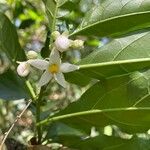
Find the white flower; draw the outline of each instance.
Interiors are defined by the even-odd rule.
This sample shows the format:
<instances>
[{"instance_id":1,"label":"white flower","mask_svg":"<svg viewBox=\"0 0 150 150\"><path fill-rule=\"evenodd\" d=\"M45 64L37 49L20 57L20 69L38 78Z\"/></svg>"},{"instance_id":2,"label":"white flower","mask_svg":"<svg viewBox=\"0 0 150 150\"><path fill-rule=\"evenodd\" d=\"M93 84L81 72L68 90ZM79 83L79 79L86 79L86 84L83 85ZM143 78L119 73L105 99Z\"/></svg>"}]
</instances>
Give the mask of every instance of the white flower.
<instances>
[{"instance_id":1,"label":"white flower","mask_svg":"<svg viewBox=\"0 0 150 150\"><path fill-rule=\"evenodd\" d=\"M41 77L39 82L39 86L42 86L48 83L52 78L53 76L54 78L59 84L65 88L66 87L66 83L63 73L65 73L73 71L79 69L79 67L78 66L67 63L62 63L61 65L61 61L59 53L57 50L53 49L50 55L50 58L49 62L45 60L38 59L32 60L28 60L28 63L32 65L32 66L41 70L45 70Z\"/></svg>"},{"instance_id":2,"label":"white flower","mask_svg":"<svg viewBox=\"0 0 150 150\"><path fill-rule=\"evenodd\" d=\"M17 68L17 72L19 76L25 77L29 74L30 70L30 65L26 62L20 62L20 63Z\"/></svg>"},{"instance_id":3,"label":"white flower","mask_svg":"<svg viewBox=\"0 0 150 150\"><path fill-rule=\"evenodd\" d=\"M58 51L63 52L69 49L69 48L71 44L71 39L70 41L66 35L61 35L57 37L55 41L55 46Z\"/></svg>"},{"instance_id":4,"label":"white flower","mask_svg":"<svg viewBox=\"0 0 150 150\"><path fill-rule=\"evenodd\" d=\"M27 54L27 58L30 59L35 59L39 56L38 55L35 51L28 51Z\"/></svg>"}]
</instances>

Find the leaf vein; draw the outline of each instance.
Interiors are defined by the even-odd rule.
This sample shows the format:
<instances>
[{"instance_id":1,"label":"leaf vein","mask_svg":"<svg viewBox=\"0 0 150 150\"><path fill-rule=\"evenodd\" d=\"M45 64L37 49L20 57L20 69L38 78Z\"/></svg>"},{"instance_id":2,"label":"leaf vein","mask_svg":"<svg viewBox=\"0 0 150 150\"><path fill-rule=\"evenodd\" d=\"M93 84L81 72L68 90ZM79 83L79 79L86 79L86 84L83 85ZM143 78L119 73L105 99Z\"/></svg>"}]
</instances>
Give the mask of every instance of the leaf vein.
<instances>
[{"instance_id":1,"label":"leaf vein","mask_svg":"<svg viewBox=\"0 0 150 150\"><path fill-rule=\"evenodd\" d=\"M140 40L149 34L149 32L139 37L133 41L128 45L120 50L114 57L112 61L115 61L118 56L125 50L134 43L138 41L139 40Z\"/></svg>"}]
</instances>

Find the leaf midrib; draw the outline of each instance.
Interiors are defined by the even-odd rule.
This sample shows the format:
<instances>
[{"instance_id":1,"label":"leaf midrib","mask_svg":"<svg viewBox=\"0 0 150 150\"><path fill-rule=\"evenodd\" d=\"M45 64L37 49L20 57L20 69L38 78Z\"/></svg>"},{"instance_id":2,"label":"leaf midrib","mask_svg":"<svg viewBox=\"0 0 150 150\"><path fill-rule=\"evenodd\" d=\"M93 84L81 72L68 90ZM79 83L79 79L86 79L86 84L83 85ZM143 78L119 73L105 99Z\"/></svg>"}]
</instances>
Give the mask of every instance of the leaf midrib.
<instances>
[{"instance_id":1,"label":"leaf midrib","mask_svg":"<svg viewBox=\"0 0 150 150\"><path fill-rule=\"evenodd\" d=\"M116 65L127 64L141 62L146 62L150 61L150 58L140 58L138 59L132 59L126 60L112 61L99 63L95 63L82 65L79 65L80 69L84 69L94 67L99 67L103 66Z\"/></svg>"},{"instance_id":2,"label":"leaf midrib","mask_svg":"<svg viewBox=\"0 0 150 150\"><path fill-rule=\"evenodd\" d=\"M85 115L89 113L89 114L96 113L104 113L105 116L116 122L127 125L138 126L142 126L140 125L136 125L122 122L117 120L112 117L108 116L110 115L105 114L106 111L106 113L109 112L119 111L134 110L150 110L150 107L135 107L137 102L132 105L133 106L121 108L117 108L101 109L103 110L98 109L94 109L95 105L96 107L97 101L96 104L94 104L91 109L92 110L78 112L74 113L67 114L59 116L53 117L49 119L44 120L39 123L39 125L44 124L48 122L55 121L67 118L77 116L75 117L79 117L78 118L83 120L83 118L79 116L84 115ZM119 86L120 87L124 85L126 85L137 79L141 77L142 76L138 77L137 77L133 79L126 83ZM148 96L150 95L150 93L149 93L145 95L141 98L140 99L141 101L143 97ZM117 86L117 88L113 89L110 91L108 93L118 88ZM87 121L84 117L85 121L91 122L88 119ZM104 94L101 98L105 96ZM139 102L138 103L139 105Z\"/></svg>"},{"instance_id":3,"label":"leaf midrib","mask_svg":"<svg viewBox=\"0 0 150 150\"><path fill-rule=\"evenodd\" d=\"M103 20L98 21L94 23L90 23L92 24L86 26L82 28L83 27L79 27L79 30L78 30L74 32L69 35L70 37L78 33L87 29L88 28L90 28L99 24L102 23L113 20L125 17L136 16L137 15L146 14L150 13L150 11L143 11L145 12L140 12L136 13L126 14L118 16L111 17ZM80 29L81 28L83 29Z\"/></svg>"},{"instance_id":4,"label":"leaf midrib","mask_svg":"<svg viewBox=\"0 0 150 150\"><path fill-rule=\"evenodd\" d=\"M39 126L43 124L46 124L47 123L56 121L69 118L76 117L80 117L82 114L82 116L90 114L104 113L113 112L128 111L135 111L137 110L150 111L150 107L136 107L138 108L134 107L125 107L123 108L117 108L105 109L101 110L97 109L88 111L85 111L73 113L63 115L50 118L44 120L38 123L37 122L37 126Z\"/></svg>"},{"instance_id":5,"label":"leaf midrib","mask_svg":"<svg viewBox=\"0 0 150 150\"><path fill-rule=\"evenodd\" d=\"M103 115L112 120L115 122L125 125L129 125L133 127L140 127L143 126L138 124L137 126L137 124L135 125L136 124L127 123L120 121L114 118L113 117L106 114L108 112L104 113L106 112L102 112L103 114ZM77 117L81 120L86 121L86 122L91 124L92 126L93 122L89 120L84 118L85 117L79 117L81 116Z\"/></svg>"},{"instance_id":6,"label":"leaf midrib","mask_svg":"<svg viewBox=\"0 0 150 150\"><path fill-rule=\"evenodd\" d=\"M145 34L132 41L131 43L124 47L116 54L112 60L113 61L117 59L117 56L118 58L120 54L124 51L130 46L136 42L140 40L149 34L149 32Z\"/></svg>"}]
</instances>

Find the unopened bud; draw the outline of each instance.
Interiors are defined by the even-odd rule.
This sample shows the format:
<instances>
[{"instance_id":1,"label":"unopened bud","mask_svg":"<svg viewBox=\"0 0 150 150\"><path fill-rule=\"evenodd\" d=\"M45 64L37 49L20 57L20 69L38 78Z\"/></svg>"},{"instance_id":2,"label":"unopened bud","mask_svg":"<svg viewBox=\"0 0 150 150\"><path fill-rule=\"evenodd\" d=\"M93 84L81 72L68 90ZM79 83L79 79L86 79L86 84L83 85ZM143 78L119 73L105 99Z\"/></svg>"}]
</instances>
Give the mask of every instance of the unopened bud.
<instances>
[{"instance_id":1,"label":"unopened bud","mask_svg":"<svg viewBox=\"0 0 150 150\"><path fill-rule=\"evenodd\" d=\"M30 67L28 63L27 62L23 62L19 64L17 68L17 72L19 76L25 77L29 74L30 70Z\"/></svg>"},{"instance_id":2,"label":"unopened bud","mask_svg":"<svg viewBox=\"0 0 150 150\"><path fill-rule=\"evenodd\" d=\"M36 59L38 56L38 54L34 51L28 51L27 56L28 59Z\"/></svg>"},{"instance_id":3,"label":"unopened bud","mask_svg":"<svg viewBox=\"0 0 150 150\"><path fill-rule=\"evenodd\" d=\"M60 33L58 31L54 31L54 33L53 31L51 35L54 40L56 40L56 37L57 39L60 35Z\"/></svg>"},{"instance_id":4,"label":"unopened bud","mask_svg":"<svg viewBox=\"0 0 150 150\"><path fill-rule=\"evenodd\" d=\"M72 43L71 47L75 49L80 49L84 47L84 41L82 40L74 40Z\"/></svg>"},{"instance_id":5,"label":"unopened bud","mask_svg":"<svg viewBox=\"0 0 150 150\"><path fill-rule=\"evenodd\" d=\"M67 36L61 35L56 39L55 44L56 49L60 51L61 52L63 52L69 49L70 45L70 41Z\"/></svg>"}]
</instances>

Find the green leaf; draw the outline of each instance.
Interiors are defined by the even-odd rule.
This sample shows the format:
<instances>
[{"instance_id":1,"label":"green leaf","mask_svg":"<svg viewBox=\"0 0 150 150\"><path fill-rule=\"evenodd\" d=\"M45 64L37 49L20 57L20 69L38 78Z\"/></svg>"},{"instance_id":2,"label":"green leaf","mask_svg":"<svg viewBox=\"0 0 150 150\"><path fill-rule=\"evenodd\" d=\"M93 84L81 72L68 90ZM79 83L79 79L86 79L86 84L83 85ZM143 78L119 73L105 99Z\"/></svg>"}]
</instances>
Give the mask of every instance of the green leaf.
<instances>
[{"instance_id":1,"label":"green leaf","mask_svg":"<svg viewBox=\"0 0 150 150\"><path fill-rule=\"evenodd\" d=\"M13 71L9 70L3 74L0 75L0 99L9 100L18 100L23 98L27 98L29 97L26 91L24 83Z\"/></svg>"},{"instance_id":2,"label":"green leaf","mask_svg":"<svg viewBox=\"0 0 150 150\"><path fill-rule=\"evenodd\" d=\"M78 5L80 1L81 0L58 0L58 6L63 8L64 9L71 10L69 11L76 9L77 11L78 8L76 7L80 7Z\"/></svg>"},{"instance_id":3,"label":"green leaf","mask_svg":"<svg viewBox=\"0 0 150 150\"><path fill-rule=\"evenodd\" d=\"M43 0L43 1L45 5L46 11L48 18L49 22L49 26L51 30L52 31L53 31L55 27L54 26L55 22L56 24L56 19L60 18L68 14L68 11L67 10L71 11L72 10L76 8L77 7L75 7L78 2L79 4L79 0L56 0L58 1L52 0ZM63 9L65 11L60 11Z\"/></svg>"},{"instance_id":4,"label":"green leaf","mask_svg":"<svg viewBox=\"0 0 150 150\"><path fill-rule=\"evenodd\" d=\"M85 139L80 137L74 136L62 136L59 138L59 142L66 146L69 146L67 147L83 150L101 150L105 148L108 148L117 146L123 144L127 142L127 140L124 140L120 138L106 136L106 135L101 134L98 136L93 138L91 137L86 137Z\"/></svg>"},{"instance_id":5,"label":"green leaf","mask_svg":"<svg viewBox=\"0 0 150 150\"><path fill-rule=\"evenodd\" d=\"M42 57L45 58L49 57L50 53L49 47L50 41L50 31L47 31L47 34L44 46L41 50L41 52L40 52Z\"/></svg>"},{"instance_id":6,"label":"green leaf","mask_svg":"<svg viewBox=\"0 0 150 150\"><path fill-rule=\"evenodd\" d=\"M25 59L25 54L20 45L18 40L18 36L16 30L14 26L10 21L4 14L0 12L0 49L5 52L8 57L11 61L17 61L15 60L21 61Z\"/></svg>"},{"instance_id":7,"label":"green leaf","mask_svg":"<svg viewBox=\"0 0 150 150\"><path fill-rule=\"evenodd\" d=\"M136 72L130 75L122 76L101 81L97 83L84 93L82 97L78 101L71 104L65 109L53 117L45 120L39 124L43 124L51 122L60 120L69 125L71 125L76 128L84 129L85 130L91 128L91 126L98 126L103 127L110 124L118 126L127 132L141 132L145 131L149 129L150 119L149 112L150 114L150 100L149 102L150 94L149 90L150 86L150 70L144 72Z\"/></svg>"},{"instance_id":8,"label":"green leaf","mask_svg":"<svg viewBox=\"0 0 150 150\"><path fill-rule=\"evenodd\" d=\"M111 136L110 137L105 135L100 135L98 136L93 138L89 138L85 140L81 140L77 142L77 139L76 142L74 145L71 145L71 148L76 148L82 150L149 150L150 148L150 140L142 138L140 138L136 137L136 136L129 140L125 139L123 139Z\"/></svg>"},{"instance_id":9,"label":"green leaf","mask_svg":"<svg viewBox=\"0 0 150 150\"><path fill-rule=\"evenodd\" d=\"M141 33L120 38L112 40L109 44L106 45L101 47L90 54L90 55L83 59L78 63L80 66L80 70L76 72L78 72L82 73L87 76L98 79L106 78L119 75L128 74L134 71L139 70L145 68L149 68L150 64L150 41L149 43L150 36L150 32L143 32L145 33Z\"/></svg>"},{"instance_id":10,"label":"green leaf","mask_svg":"<svg viewBox=\"0 0 150 150\"><path fill-rule=\"evenodd\" d=\"M58 5L59 7L63 5L68 1L70 0L58 0Z\"/></svg>"},{"instance_id":11,"label":"green leaf","mask_svg":"<svg viewBox=\"0 0 150 150\"><path fill-rule=\"evenodd\" d=\"M37 124L38 126L40 125L44 125L50 122L62 121L64 123L77 129L88 131L92 126L103 127L110 124L119 126L122 129L124 129L124 131L132 133L139 132L144 132L148 130L149 128L150 120L149 116L150 110L150 108L147 108L140 107L136 108L117 108L98 110L92 110L79 112L61 115L50 118L42 121Z\"/></svg>"},{"instance_id":12,"label":"green leaf","mask_svg":"<svg viewBox=\"0 0 150 150\"><path fill-rule=\"evenodd\" d=\"M24 29L28 28L32 25L35 24L35 20L34 20L30 18L28 19L26 19L22 21L19 27L19 29Z\"/></svg>"},{"instance_id":13,"label":"green leaf","mask_svg":"<svg viewBox=\"0 0 150 150\"><path fill-rule=\"evenodd\" d=\"M60 7L69 0L57 0L59 1L51 0L43 0L43 1L45 5L46 11L48 18L49 22L49 26L51 30L52 33L55 27L54 26L56 22L57 14L58 16L58 11L59 7Z\"/></svg>"},{"instance_id":14,"label":"green leaf","mask_svg":"<svg viewBox=\"0 0 150 150\"><path fill-rule=\"evenodd\" d=\"M144 138L146 139L142 138L134 137L130 140L129 140L123 144L121 144L115 147L107 148L109 149L106 148L105 150L129 150L127 149L132 150L149 150L150 148L150 139L148 139Z\"/></svg>"},{"instance_id":15,"label":"green leaf","mask_svg":"<svg viewBox=\"0 0 150 150\"><path fill-rule=\"evenodd\" d=\"M81 142L75 143L77 144L71 147L76 148L80 148L80 150L93 150L91 149L95 150L93 149L98 150L105 149L109 148L108 149L112 147L118 147L116 146L124 144L127 140L124 140L119 138L106 136L107 135L100 135L98 136L93 138L89 138L85 140L79 141Z\"/></svg>"},{"instance_id":16,"label":"green leaf","mask_svg":"<svg viewBox=\"0 0 150 150\"><path fill-rule=\"evenodd\" d=\"M49 24L50 29L52 29L54 17L56 17L56 6L57 8L55 0L50 0L52 1L48 0L43 0L43 2L44 2L47 15L48 16Z\"/></svg>"},{"instance_id":17,"label":"green leaf","mask_svg":"<svg viewBox=\"0 0 150 150\"><path fill-rule=\"evenodd\" d=\"M4 3L0 3L0 12L4 12L8 10L9 8L9 6L8 5Z\"/></svg>"},{"instance_id":18,"label":"green leaf","mask_svg":"<svg viewBox=\"0 0 150 150\"><path fill-rule=\"evenodd\" d=\"M75 35L78 34L83 35L87 35L102 36L100 37L107 36L116 36L133 31L150 27L150 19L149 21L150 15L150 1L146 0L140 1L142 0L116 0L114 3L114 0L102 0L100 4L91 9L86 15L78 29L71 35Z\"/></svg>"},{"instance_id":19,"label":"green leaf","mask_svg":"<svg viewBox=\"0 0 150 150\"><path fill-rule=\"evenodd\" d=\"M86 12L90 10L93 6L100 5L98 4L102 1L100 0L95 0L97 1L89 0L80 0L80 3L81 11L85 13Z\"/></svg>"},{"instance_id":20,"label":"green leaf","mask_svg":"<svg viewBox=\"0 0 150 150\"><path fill-rule=\"evenodd\" d=\"M50 128L45 130L47 131L47 134L45 139L54 139L52 140L56 142L61 141L59 140L65 136L74 137L78 137L78 138L80 137L87 136L86 134L78 130L68 126L67 125L60 122L55 123L51 124Z\"/></svg>"},{"instance_id":21,"label":"green leaf","mask_svg":"<svg viewBox=\"0 0 150 150\"><path fill-rule=\"evenodd\" d=\"M90 77L86 76L83 74L79 72L72 72L74 73L69 73L65 74L65 77L68 82L79 85L80 86L85 86L90 83L91 79Z\"/></svg>"},{"instance_id":22,"label":"green leaf","mask_svg":"<svg viewBox=\"0 0 150 150\"><path fill-rule=\"evenodd\" d=\"M119 137L111 136L109 136L99 133L99 135L95 137L90 137L90 136L83 133L78 130L77 130L66 125L58 122L59 123L55 123L51 124L51 127L49 131L48 129L48 135L47 133L46 139L52 139L53 142L57 142L63 144L63 145L68 147L71 148L83 150L103 150L101 149L108 150L125 150L129 149L134 150L149 150L150 146L149 144L150 140L150 139L143 137L145 138L140 138L136 136L134 136L130 139L123 139ZM146 134L145 135L146 137Z\"/></svg>"}]
</instances>

